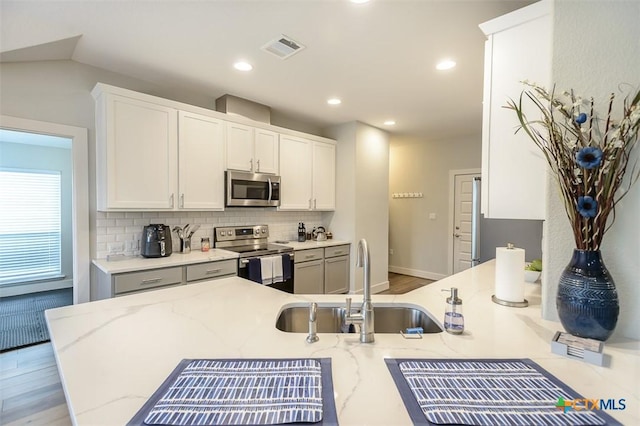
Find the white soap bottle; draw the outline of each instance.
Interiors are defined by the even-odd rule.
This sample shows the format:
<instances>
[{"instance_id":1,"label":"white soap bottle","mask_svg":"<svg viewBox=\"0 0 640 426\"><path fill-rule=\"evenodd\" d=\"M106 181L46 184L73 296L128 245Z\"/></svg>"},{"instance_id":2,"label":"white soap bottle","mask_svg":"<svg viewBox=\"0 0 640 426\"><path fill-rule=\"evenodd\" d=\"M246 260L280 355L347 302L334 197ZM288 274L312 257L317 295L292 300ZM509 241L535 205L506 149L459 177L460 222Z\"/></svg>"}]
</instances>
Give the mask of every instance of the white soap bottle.
<instances>
[{"instance_id":1,"label":"white soap bottle","mask_svg":"<svg viewBox=\"0 0 640 426\"><path fill-rule=\"evenodd\" d=\"M445 289L442 291L450 291L450 296L446 300L446 307L444 319L444 326L446 331L452 334L462 334L464 330L464 319L462 311L462 300L458 296L458 289L454 287L450 289Z\"/></svg>"}]
</instances>

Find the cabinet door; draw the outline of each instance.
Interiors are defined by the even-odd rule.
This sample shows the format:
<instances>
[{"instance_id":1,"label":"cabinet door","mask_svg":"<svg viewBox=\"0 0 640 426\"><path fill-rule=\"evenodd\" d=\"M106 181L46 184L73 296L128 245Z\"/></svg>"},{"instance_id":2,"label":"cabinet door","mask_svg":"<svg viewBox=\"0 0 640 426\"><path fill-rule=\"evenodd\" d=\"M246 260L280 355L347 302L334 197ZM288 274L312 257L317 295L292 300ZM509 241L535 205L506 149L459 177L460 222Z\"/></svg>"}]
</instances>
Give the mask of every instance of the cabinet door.
<instances>
[{"instance_id":1,"label":"cabinet door","mask_svg":"<svg viewBox=\"0 0 640 426\"><path fill-rule=\"evenodd\" d=\"M255 128L254 133L254 171L258 173L273 174L278 174L278 157L279 153L278 146L279 137L278 133L267 130Z\"/></svg>"},{"instance_id":2,"label":"cabinet door","mask_svg":"<svg viewBox=\"0 0 640 426\"><path fill-rule=\"evenodd\" d=\"M335 210L335 198L336 150L335 145L317 142L313 143L313 167L312 165L313 174L312 180L313 186L313 209L320 210Z\"/></svg>"},{"instance_id":3,"label":"cabinet door","mask_svg":"<svg viewBox=\"0 0 640 426\"><path fill-rule=\"evenodd\" d=\"M280 204L280 210L308 210L312 208L311 180L312 176L312 166L311 162L312 148L312 141L306 139L294 137L286 135L280 135L280 151L279 158L281 182L280 195L281 199Z\"/></svg>"},{"instance_id":4,"label":"cabinet door","mask_svg":"<svg viewBox=\"0 0 640 426\"><path fill-rule=\"evenodd\" d=\"M326 259L325 258L324 289L326 294L341 294L347 292L349 284L349 256L342 256Z\"/></svg>"},{"instance_id":5,"label":"cabinet door","mask_svg":"<svg viewBox=\"0 0 640 426\"><path fill-rule=\"evenodd\" d=\"M197 114L180 111L179 116L179 138L178 142L179 152L179 192L178 207L182 209L215 210L223 210L224 208L223 121Z\"/></svg>"},{"instance_id":6,"label":"cabinet door","mask_svg":"<svg viewBox=\"0 0 640 426\"><path fill-rule=\"evenodd\" d=\"M226 122L226 147L227 151L226 166L227 169L249 172L253 171L253 146L254 130L252 127L230 122Z\"/></svg>"},{"instance_id":7,"label":"cabinet door","mask_svg":"<svg viewBox=\"0 0 640 426\"><path fill-rule=\"evenodd\" d=\"M294 294L324 294L324 267L323 260L316 260L316 261L297 263L294 267Z\"/></svg>"},{"instance_id":8,"label":"cabinet door","mask_svg":"<svg viewBox=\"0 0 640 426\"><path fill-rule=\"evenodd\" d=\"M119 209L156 209L161 210L174 208L177 177L177 110L150 103L116 95L105 95L106 107L99 107L97 144L98 194L98 210Z\"/></svg>"},{"instance_id":9,"label":"cabinet door","mask_svg":"<svg viewBox=\"0 0 640 426\"><path fill-rule=\"evenodd\" d=\"M485 80L483 114L482 193L482 211L487 218L530 219L544 219L545 209L544 197L546 163L541 152L523 131L513 134L519 125L515 112L504 107L509 99L518 100L521 92L528 88L520 82L526 79L548 87L551 77L551 39L552 27L551 16L544 11L544 1L529 7L501 17L482 25L488 25L492 31L485 45ZM532 119L541 114L533 107L527 115ZM530 12L527 17L521 15L526 10ZM536 201L532 202L532 193Z\"/></svg>"}]
</instances>

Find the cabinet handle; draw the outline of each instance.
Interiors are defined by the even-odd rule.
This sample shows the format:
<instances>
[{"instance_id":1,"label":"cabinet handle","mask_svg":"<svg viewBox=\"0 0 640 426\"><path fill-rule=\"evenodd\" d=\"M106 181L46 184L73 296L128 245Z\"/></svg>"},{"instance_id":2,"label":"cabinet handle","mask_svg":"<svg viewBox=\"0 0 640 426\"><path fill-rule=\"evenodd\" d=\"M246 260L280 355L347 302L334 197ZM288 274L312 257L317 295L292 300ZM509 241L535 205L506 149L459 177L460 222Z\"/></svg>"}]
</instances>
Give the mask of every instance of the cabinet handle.
<instances>
[{"instance_id":1,"label":"cabinet handle","mask_svg":"<svg viewBox=\"0 0 640 426\"><path fill-rule=\"evenodd\" d=\"M317 209L317 199L314 199L314 209Z\"/></svg>"},{"instance_id":2,"label":"cabinet handle","mask_svg":"<svg viewBox=\"0 0 640 426\"><path fill-rule=\"evenodd\" d=\"M143 285L147 285L159 282L163 279L161 278L154 278L152 279L146 279L144 280L139 284Z\"/></svg>"},{"instance_id":3,"label":"cabinet handle","mask_svg":"<svg viewBox=\"0 0 640 426\"><path fill-rule=\"evenodd\" d=\"M173 208L174 206L174 194L172 193L170 197L170 207Z\"/></svg>"},{"instance_id":4,"label":"cabinet handle","mask_svg":"<svg viewBox=\"0 0 640 426\"><path fill-rule=\"evenodd\" d=\"M313 255L305 255L305 259L310 259L316 257Z\"/></svg>"},{"instance_id":5,"label":"cabinet handle","mask_svg":"<svg viewBox=\"0 0 640 426\"><path fill-rule=\"evenodd\" d=\"M309 210L312 210L312 199L309 199Z\"/></svg>"},{"instance_id":6,"label":"cabinet handle","mask_svg":"<svg viewBox=\"0 0 640 426\"><path fill-rule=\"evenodd\" d=\"M213 269L212 270L208 270L207 269L206 274L213 274L221 272L221 269Z\"/></svg>"},{"instance_id":7,"label":"cabinet handle","mask_svg":"<svg viewBox=\"0 0 640 426\"><path fill-rule=\"evenodd\" d=\"M343 253L343 252L342 250L338 250L333 253L336 255L338 255Z\"/></svg>"},{"instance_id":8,"label":"cabinet handle","mask_svg":"<svg viewBox=\"0 0 640 426\"><path fill-rule=\"evenodd\" d=\"M258 158L257 163L257 167L256 171L259 172L260 172L260 161Z\"/></svg>"},{"instance_id":9,"label":"cabinet handle","mask_svg":"<svg viewBox=\"0 0 640 426\"><path fill-rule=\"evenodd\" d=\"M250 159L250 170L253 171L253 159Z\"/></svg>"},{"instance_id":10,"label":"cabinet handle","mask_svg":"<svg viewBox=\"0 0 640 426\"><path fill-rule=\"evenodd\" d=\"M183 208L184 208L184 193L182 193L181 196L180 207Z\"/></svg>"}]
</instances>

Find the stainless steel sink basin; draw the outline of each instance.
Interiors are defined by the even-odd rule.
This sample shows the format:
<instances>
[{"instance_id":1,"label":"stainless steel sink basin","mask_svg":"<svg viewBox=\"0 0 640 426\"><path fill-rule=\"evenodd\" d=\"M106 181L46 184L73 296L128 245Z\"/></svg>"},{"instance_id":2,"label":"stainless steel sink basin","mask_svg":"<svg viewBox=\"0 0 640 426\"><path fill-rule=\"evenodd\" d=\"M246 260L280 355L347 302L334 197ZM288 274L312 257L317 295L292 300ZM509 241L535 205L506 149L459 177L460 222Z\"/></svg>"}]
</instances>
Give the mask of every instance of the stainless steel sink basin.
<instances>
[{"instance_id":1,"label":"stainless steel sink basin","mask_svg":"<svg viewBox=\"0 0 640 426\"><path fill-rule=\"evenodd\" d=\"M439 324L423 309L414 305L402 304L374 304L374 325L375 333L398 333L409 328L422 327L425 333L438 333L443 331ZM283 306L276 321L276 328L284 332L307 333L309 329L309 304L293 304ZM317 311L317 333L343 333L343 320L345 309L344 305L325 305L319 304ZM351 332L356 332L357 328L351 327Z\"/></svg>"}]
</instances>

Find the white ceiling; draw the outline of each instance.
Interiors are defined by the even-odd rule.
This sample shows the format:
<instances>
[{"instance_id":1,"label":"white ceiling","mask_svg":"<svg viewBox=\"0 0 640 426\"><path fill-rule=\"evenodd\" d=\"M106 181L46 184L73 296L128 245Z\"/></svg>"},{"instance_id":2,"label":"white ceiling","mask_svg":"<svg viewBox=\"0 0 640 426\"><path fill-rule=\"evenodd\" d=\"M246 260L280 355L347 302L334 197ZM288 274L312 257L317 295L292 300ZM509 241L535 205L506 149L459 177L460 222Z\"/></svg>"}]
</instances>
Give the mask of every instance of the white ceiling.
<instances>
[{"instance_id":1,"label":"white ceiling","mask_svg":"<svg viewBox=\"0 0 640 426\"><path fill-rule=\"evenodd\" d=\"M15 61L65 58L167 86L196 91L215 98L227 93L268 105L278 112L320 127L357 120L394 132L436 139L480 133L481 126L484 37L477 24L532 3L528 1L495 0L373 0L365 4L353 4L347 0L163 1L2 1L0 5L0 49L2 61ZM263 51L260 47L283 33L307 47L285 61ZM455 69L442 72L435 69L436 62L445 57L454 59L458 65ZM253 64L253 71L244 73L234 70L231 64L242 58ZM332 96L342 98L341 106L328 106L325 101ZM392 129L382 125L388 118L398 122Z\"/></svg>"}]
</instances>

